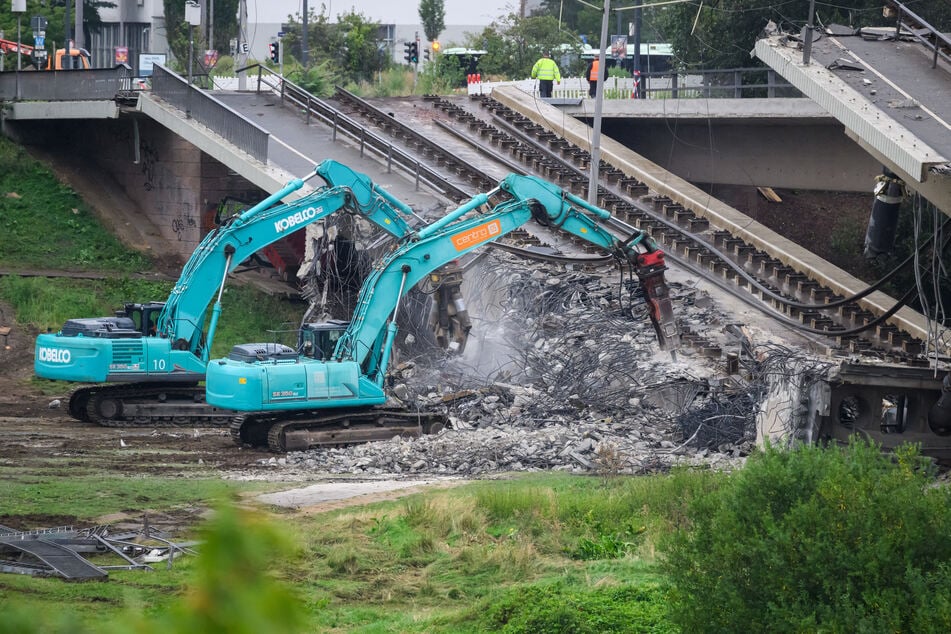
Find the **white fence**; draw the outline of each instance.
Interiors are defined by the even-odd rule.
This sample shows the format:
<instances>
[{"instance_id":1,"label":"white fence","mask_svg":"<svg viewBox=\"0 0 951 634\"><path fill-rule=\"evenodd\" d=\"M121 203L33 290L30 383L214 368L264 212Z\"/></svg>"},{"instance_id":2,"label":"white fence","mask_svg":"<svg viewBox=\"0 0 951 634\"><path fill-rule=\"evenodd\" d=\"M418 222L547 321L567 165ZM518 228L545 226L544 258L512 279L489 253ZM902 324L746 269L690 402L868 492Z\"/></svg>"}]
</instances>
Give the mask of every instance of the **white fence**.
<instances>
[{"instance_id":1,"label":"white fence","mask_svg":"<svg viewBox=\"0 0 951 634\"><path fill-rule=\"evenodd\" d=\"M777 97L802 97L801 93L770 68L748 68L705 71L688 74L664 73L641 74L639 90L635 87L634 78L608 77L605 82L604 99L629 99L636 98L663 99ZM553 86L552 99L569 99L588 98L588 82L578 77L570 77ZM495 86L513 85L530 94L538 95L537 80L521 80L506 82L487 82L473 81L468 84L468 94L489 94Z\"/></svg>"},{"instance_id":2,"label":"white fence","mask_svg":"<svg viewBox=\"0 0 951 634\"><path fill-rule=\"evenodd\" d=\"M504 86L514 86L528 94L538 95L538 81L530 79L525 80L490 82L473 82L468 84L468 95L490 94L494 88ZM552 98L561 99L588 98L589 83L581 78L573 77L571 78L563 78L560 83L553 85ZM605 84L605 98L630 98L634 92L634 80L630 78L608 78Z\"/></svg>"}]
</instances>

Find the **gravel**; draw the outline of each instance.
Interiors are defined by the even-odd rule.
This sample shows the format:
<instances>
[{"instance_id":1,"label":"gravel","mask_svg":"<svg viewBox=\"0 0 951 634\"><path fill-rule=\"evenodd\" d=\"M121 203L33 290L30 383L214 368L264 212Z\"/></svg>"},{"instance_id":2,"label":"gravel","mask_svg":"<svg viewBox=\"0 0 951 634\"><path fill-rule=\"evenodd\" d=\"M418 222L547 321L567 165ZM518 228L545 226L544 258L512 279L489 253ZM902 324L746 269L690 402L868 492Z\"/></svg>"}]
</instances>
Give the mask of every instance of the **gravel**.
<instances>
[{"instance_id":1,"label":"gravel","mask_svg":"<svg viewBox=\"0 0 951 634\"><path fill-rule=\"evenodd\" d=\"M735 416L738 405L720 376L722 362L682 350L675 359L659 350L635 280L619 278L614 269L592 273L528 262L494 251L477 272L465 277L479 282L463 286L475 325L463 356L448 356L430 351L402 359L392 373L391 404L446 413L451 426L439 433L413 439L400 437L359 445L294 452L261 460L259 465L287 472L406 477L450 476L481 477L504 472L556 471L605 474L638 474L662 472L676 465L705 465L724 470L740 467L751 449L755 403L741 403L749 418L731 438L697 434L697 425L684 424L701 412L708 421L726 406ZM724 346L740 348L726 319L703 292L670 281L675 311L682 323L722 339Z\"/></svg>"}]
</instances>

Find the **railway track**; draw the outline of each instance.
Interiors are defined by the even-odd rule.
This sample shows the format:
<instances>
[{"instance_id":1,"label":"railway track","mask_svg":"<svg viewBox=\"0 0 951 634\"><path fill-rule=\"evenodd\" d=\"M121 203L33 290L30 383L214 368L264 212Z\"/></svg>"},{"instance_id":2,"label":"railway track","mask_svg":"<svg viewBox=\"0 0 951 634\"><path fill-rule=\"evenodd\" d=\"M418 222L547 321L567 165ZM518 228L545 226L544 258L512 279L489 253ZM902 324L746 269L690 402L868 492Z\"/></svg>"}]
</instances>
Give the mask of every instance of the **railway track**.
<instances>
[{"instance_id":1,"label":"railway track","mask_svg":"<svg viewBox=\"0 0 951 634\"><path fill-rule=\"evenodd\" d=\"M625 161L644 161L632 169L602 159L598 172L597 204L615 214L609 228L621 235L635 228L646 232L660 244L672 262L761 310L776 321L827 343L826 352L843 359L856 357L879 360L870 364L845 362L831 375L810 377L821 390L805 389L794 398L803 406L785 422L784 436L824 442L846 442L858 432L889 449L908 441L920 443L925 454L941 461L951 461L951 385L937 369L951 362L946 341L929 356L921 338L912 332L924 332L924 317L902 306L912 298L913 289L897 301L875 291L887 278L868 286L855 279L848 292L834 277L845 273L763 227L748 229L758 224L716 201L709 205L697 202L701 197L669 187L656 190L631 172L653 175L657 168L642 159L625 156ZM338 90L335 99L348 115L378 129L409 153L421 153L460 189L490 187L494 180L484 169L532 173L547 178L579 196L587 197L590 154L569 140L569 133L559 134L491 97L478 96L465 107L440 97L427 98L434 110L444 114L445 121L434 118L434 126L475 152L477 160L462 158L444 144L407 126L346 91ZM683 332L683 341L707 356L720 356L723 352L699 333ZM723 362L727 375L737 359L735 353ZM785 243L778 247L770 241L772 236ZM588 139L583 132L574 138Z\"/></svg>"},{"instance_id":2,"label":"railway track","mask_svg":"<svg viewBox=\"0 0 951 634\"><path fill-rule=\"evenodd\" d=\"M616 215L612 227L620 235L635 229L647 232L662 246L671 261L708 280L790 328L827 340L830 348L845 353L877 354L888 361L912 365L925 365L923 341L889 320L909 298L910 294L884 309L866 302L873 289L846 296L825 284L822 269L787 265L789 257L752 244L709 219L716 215L709 209L686 206L656 191L604 160L599 167L598 204ZM581 196L587 196L590 153L488 96L475 98L476 108L466 108L443 98L426 98L432 107L445 115L446 121L435 120L435 125L467 143L483 160L501 170L538 174ZM442 144L347 91L338 88L335 98L339 109L396 142L408 154L420 155L431 169L429 179L443 178L442 191L464 192L470 187L481 191L495 183L494 177Z\"/></svg>"}]
</instances>

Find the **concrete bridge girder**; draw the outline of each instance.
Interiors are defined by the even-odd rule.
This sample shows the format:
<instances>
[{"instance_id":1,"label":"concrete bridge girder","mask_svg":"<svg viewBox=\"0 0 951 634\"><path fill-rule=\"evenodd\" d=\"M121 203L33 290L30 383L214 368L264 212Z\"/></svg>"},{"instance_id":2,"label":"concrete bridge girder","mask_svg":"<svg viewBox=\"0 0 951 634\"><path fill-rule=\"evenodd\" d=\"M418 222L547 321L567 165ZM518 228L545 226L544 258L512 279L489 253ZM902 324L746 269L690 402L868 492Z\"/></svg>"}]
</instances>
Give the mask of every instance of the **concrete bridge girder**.
<instances>
[{"instance_id":1,"label":"concrete bridge girder","mask_svg":"<svg viewBox=\"0 0 951 634\"><path fill-rule=\"evenodd\" d=\"M651 161L691 182L726 185L767 186L779 188L836 191L871 192L882 166L843 132L845 127L810 99L785 98L781 99L719 99L613 100L605 103L602 125L603 134L617 140ZM583 99L580 104L559 107L566 113L591 124L594 103Z\"/></svg>"},{"instance_id":2,"label":"concrete bridge girder","mask_svg":"<svg viewBox=\"0 0 951 634\"><path fill-rule=\"evenodd\" d=\"M822 63L815 48L811 63L802 64L802 53L797 46L790 45L781 35L757 40L755 47L755 55L842 123L848 135L867 153L902 179L908 186L916 191L947 215L951 215L951 176L939 170L946 170L950 159L929 144L948 145L937 138L921 138L892 116L850 85ZM847 55L836 47L835 54Z\"/></svg>"}]
</instances>

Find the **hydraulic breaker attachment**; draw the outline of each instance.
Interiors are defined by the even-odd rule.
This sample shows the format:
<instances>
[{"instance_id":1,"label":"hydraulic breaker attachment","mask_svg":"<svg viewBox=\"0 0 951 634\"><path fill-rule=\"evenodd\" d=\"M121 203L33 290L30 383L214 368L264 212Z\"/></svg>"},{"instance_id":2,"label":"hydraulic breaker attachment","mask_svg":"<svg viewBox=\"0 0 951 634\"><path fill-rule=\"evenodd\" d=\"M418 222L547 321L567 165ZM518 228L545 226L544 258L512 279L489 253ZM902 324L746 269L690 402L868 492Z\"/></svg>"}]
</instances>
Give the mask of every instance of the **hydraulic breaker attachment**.
<instances>
[{"instance_id":1,"label":"hydraulic breaker attachment","mask_svg":"<svg viewBox=\"0 0 951 634\"><path fill-rule=\"evenodd\" d=\"M648 305L649 315L661 348L674 352L680 347L680 335L679 328L675 319L669 293L669 289L664 278L664 272L667 268L665 264L663 252L659 250L637 255L636 274L644 291L646 301Z\"/></svg>"},{"instance_id":2,"label":"hydraulic breaker attachment","mask_svg":"<svg viewBox=\"0 0 951 634\"><path fill-rule=\"evenodd\" d=\"M440 347L454 353L461 354L464 350L472 324L461 291L464 272L456 260L430 275L430 282L435 289L433 313L431 317L431 325L437 341Z\"/></svg>"}]
</instances>

